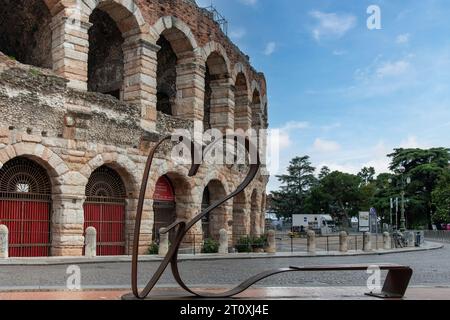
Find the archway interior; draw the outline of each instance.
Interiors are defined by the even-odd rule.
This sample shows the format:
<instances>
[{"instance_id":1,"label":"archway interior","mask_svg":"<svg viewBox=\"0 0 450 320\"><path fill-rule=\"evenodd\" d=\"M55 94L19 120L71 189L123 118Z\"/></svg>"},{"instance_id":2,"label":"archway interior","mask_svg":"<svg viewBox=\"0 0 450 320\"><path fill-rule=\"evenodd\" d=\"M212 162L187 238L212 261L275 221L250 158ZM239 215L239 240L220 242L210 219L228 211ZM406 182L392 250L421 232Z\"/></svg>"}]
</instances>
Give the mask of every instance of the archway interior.
<instances>
[{"instance_id":1,"label":"archway interior","mask_svg":"<svg viewBox=\"0 0 450 320\"><path fill-rule=\"evenodd\" d=\"M225 60L218 52L213 52L208 58L206 62L205 83L204 108L204 129L207 130L212 128L215 123L215 120L213 115L214 111L213 109L220 106L222 102L223 94L220 90L221 85L223 81L229 78L229 74Z\"/></svg>"},{"instance_id":2,"label":"archway interior","mask_svg":"<svg viewBox=\"0 0 450 320\"><path fill-rule=\"evenodd\" d=\"M161 176L158 180L155 186L155 191L153 196L154 204L153 203L154 215L153 241L159 242L159 234L161 228L165 228L171 225L175 221L177 216L176 211L175 192L171 180L166 176Z\"/></svg>"},{"instance_id":3,"label":"archway interior","mask_svg":"<svg viewBox=\"0 0 450 320\"><path fill-rule=\"evenodd\" d=\"M108 13L99 8L95 8L90 16L90 22L92 25L89 31L88 79L88 90L92 92L97 92L110 95L120 99L123 91L124 71L124 56L122 47L124 39L118 26Z\"/></svg>"},{"instance_id":4,"label":"archway interior","mask_svg":"<svg viewBox=\"0 0 450 320\"><path fill-rule=\"evenodd\" d=\"M249 101L248 94L248 88L246 79L244 73L240 72L236 78L235 89L235 129L242 129L246 130L249 129L248 126L249 119L248 112Z\"/></svg>"},{"instance_id":5,"label":"archway interior","mask_svg":"<svg viewBox=\"0 0 450 320\"><path fill-rule=\"evenodd\" d=\"M249 232L248 228L249 222L248 211L246 208L246 199L245 194L246 193L242 192L233 199L233 243L236 244L239 239L243 237L248 236Z\"/></svg>"},{"instance_id":6,"label":"archway interior","mask_svg":"<svg viewBox=\"0 0 450 320\"><path fill-rule=\"evenodd\" d=\"M258 206L257 197L257 192L255 189L252 194L251 201L250 225L251 231L251 235L254 236L259 236L260 234L260 229L259 225L260 221L259 214L258 210L259 210Z\"/></svg>"},{"instance_id":7,"label":"archway interior","mask_svg":"<svg viewBox=\"0 0 450 320\"><path fill-rule=\"evenodd\" d=\"M205 239L210 239L219 240L220 234L220 229L227 229L227 226L225 204L213 210L209 215L204 217L202 221L203 237ZM221 182L217 180L212 180L204 190L202 201L202 210L204 210L216 202L222 199L226 196L225 190Z\"/></svg>"},{"instance_id":8,"label":"archway interior","mask_svg":"<svg viewBox=\"0 0 450 320\"><path fill-rule=\"evenodd\" d=\"M102 256L117 255L121 255L125 254L125 218L126 190L123 181L118 173L113 169L106 166L102 166L94 171L90 177L85 191L86 199L84 206L84 231L89 227L94 227L97 231L97 255Z\"/></svg>"},{"instance_id":9,"label":"archway interior","mask_svg":"<svg viewBox=\"0 0 450 320\"><path fill-rule=\"evenodd\" d=\"M50 225L51 195L51 184L50 179L45 169L33 161L23 157L19 157L7 162L0 170L0 224L5 224L9 230L9 235L10 257L45 257L49 255L50 251Z\"/></svg>"},{"instance_id":10,"label":"archway interior","mask_svg":"<svg viewBox=\"0 0 450 320\"><path fill-rule=\"evenodd\" d=\"M173 109L175 102L177 90L176 85L177 72L176 74L177 57L169 41L162 34L157 43L161 48L157 54L157 59L158 63L157 68L157 110L165 114L170 115L174 115Z\"/></svg>"},{"instance_id":11,"label":"archway interior","mask_svg":"<svg viewBox=\"0 0 450 320\"><path fill-rule=\"evenodd\" d=\"M262 124L261 105L261 100L259 91L256 88L253 93L252 100L252 128L256 129L260 129Z\"/></svg>"},{"instance_id":12,"label":"archway interior","mask_svg":"<svg viewBox=\"0 0 450 320\"><path fill-rule=\"evenodd\" d=\"M35 1L23 0L0 0L0 51L6 55L22 63L51 69L53 65L52 56L52 32L50 26L52 19L51 15L44 1L39 0Z\"/></svg>"}]
</instances>

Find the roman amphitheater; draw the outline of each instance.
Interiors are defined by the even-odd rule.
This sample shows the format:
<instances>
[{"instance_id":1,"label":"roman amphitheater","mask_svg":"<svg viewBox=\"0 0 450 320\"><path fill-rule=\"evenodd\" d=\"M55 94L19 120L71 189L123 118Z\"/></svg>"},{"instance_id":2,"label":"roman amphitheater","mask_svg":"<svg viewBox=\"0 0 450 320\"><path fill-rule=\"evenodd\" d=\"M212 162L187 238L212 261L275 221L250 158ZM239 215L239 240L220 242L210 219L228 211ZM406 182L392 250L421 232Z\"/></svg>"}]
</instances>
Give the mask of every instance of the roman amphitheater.
<instances>
[{"instance_id":1,"label":"roman amphitheater","mask_svg":"<svg viewBox=\"0 0 450 320\"><path fill-rule=\"evenodd\" d=\"M231 42L210 10L201 8L192 0L0 0L0 223L9 228L10 256L20 257L53 256L83 256L85 229L92 225L98 230L98 255L125 255L130 253L138 195L146 159L150 150L160 138L179 128L192 130L195 121L224 132L229 129L268 128L266 83L264 76L251 66L250 59ZM146 197L141 244L143 253L157 239L159 229L178 219L188 219L198 214L203 207L234 191L246 175L246 169L235 165L203 166L195 178L188 178L189 167L175 164L166 153L160 152L151 173ZM216 210L192 230L192 236L199 238L218 238L220 229L228 230L230 245L243 235L261 235L264 231L267 176L261 172L246 191Z\"/></svg>"}]
</instances>

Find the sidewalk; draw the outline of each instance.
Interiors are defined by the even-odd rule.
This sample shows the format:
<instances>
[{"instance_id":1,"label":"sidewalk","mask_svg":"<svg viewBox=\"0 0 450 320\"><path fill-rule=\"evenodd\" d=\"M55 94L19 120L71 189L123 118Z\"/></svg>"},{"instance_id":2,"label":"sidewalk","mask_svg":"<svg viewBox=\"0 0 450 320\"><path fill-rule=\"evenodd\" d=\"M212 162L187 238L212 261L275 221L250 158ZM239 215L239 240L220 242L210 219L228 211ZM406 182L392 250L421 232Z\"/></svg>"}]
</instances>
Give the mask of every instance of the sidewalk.
<instances>
[{"instance_id":1,"label":"sidewalk","mask_svg":"<svg viewBox=\"0 0 450 320\"><path fill-rule=\"evenodd\" d=\"M297 258L320 257L355 256L380 255L393 254L422 251L435 250L443 248L443 244L431 242L427 241L422 247L418 248L414 247L410 248L383 250L373 250L369 252L357 251L351 251L344 253L335 251L329 252L323 251L319 251L315 254L310 254L306 252L300 252L288 253L282 252L274 254L262 253L248 253L221 255L215 254L179 255L179 261L215 260L228 259L256 259L279 258ZM131 256L104 256L95 258L75 257L57 257L35 258L16 258L0 259L0 265L20 266L31 265L56 265L79 264L117 263L126 263L131 262ZM163 260L160 256L139 256L139 262L159 262Z\"/></svg>"},{"instance_id":2,"label":"sidewalk","mask_svg":"<svg viewBox=\"0 0 450 320\"><path fill-rule=\"evenodd\" d=\"M379 300L381 299L365 296L369 289L363 287L313 287L291 288L274 288L252 288L230 300L302 300ZM122 296L130 294L130 290L121 289L119 290L62 291L32 292L0 292L0 300L121 300ZM450 300L450 287L410 287L406 293L404 300ZM198 301L195 297L189 295L180 289L170 288L157 288L151 296L151 300L189 300L194 299ZM225 289L197 288L198 291L216 293L223 292Z\"/></svg>"}]
</instances>

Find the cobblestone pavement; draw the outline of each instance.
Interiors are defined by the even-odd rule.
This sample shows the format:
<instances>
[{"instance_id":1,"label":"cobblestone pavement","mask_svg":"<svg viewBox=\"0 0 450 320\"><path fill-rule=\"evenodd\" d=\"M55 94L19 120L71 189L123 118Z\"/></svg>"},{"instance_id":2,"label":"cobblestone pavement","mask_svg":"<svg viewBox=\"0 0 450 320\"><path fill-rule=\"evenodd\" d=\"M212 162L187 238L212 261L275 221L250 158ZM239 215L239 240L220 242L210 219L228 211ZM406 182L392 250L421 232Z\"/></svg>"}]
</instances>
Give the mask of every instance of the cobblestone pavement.
<instances>
[{"instance_id":1,"label":"cobblestone pavement","mask_svg":"<svg viewBox=\"0 0 450 320\"><path fill-rule=\"evenodd\" d=\"M373 263L397 263L411 266L414 271L411 286L450 286L450 245L446 245L443 249L423 252L417 252L376 256L330 257L296 258L247 259L210 261L188 261L180 263L181 274L189 284L202 287L223 286L238 284L243 280L257 273L268 269L293 266L332 264ZM17 289L28 288L65 288L68 276L66 272L68 266L61 265L57 266L0 266L0 289L13 288ZM334 286L365 286L368 276L365 272L326 272L322 273L295 273L279 275L260 283L261 286L286 287L306 286L311 287ZM81 265L82 288L127 288L130 284L130 263L106 263L104 264L87 264ZM155 262L140 263L140 283L144 284L156 269L159 264ZM166 286L176 285L170 273L166 272L159 285Z\"/></svg>"}]
</instances>

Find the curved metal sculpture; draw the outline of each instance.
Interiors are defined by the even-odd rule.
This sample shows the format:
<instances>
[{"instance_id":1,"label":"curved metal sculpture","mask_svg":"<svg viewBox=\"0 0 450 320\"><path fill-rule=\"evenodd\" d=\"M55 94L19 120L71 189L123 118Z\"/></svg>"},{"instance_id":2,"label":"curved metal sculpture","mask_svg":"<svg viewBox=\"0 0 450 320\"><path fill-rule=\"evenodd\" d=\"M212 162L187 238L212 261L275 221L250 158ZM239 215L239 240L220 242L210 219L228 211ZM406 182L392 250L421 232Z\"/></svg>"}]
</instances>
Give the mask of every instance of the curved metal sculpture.
<instances>
[{"instance_id":1,"label":"curved metal sculpture","mask_svg":"<svg viewBox=\"0 0 450 320\"><path fill-rule=\"evenodd\" d=\"M231 290L221 293L196 292L188 287L181 277L178 267L178 255L181 244L190 229L204 217L223 204L243 192L256 176L261 164L259 153L247 138L241 139L234 134L215 141L205 148L196 145L191 141L184 141L185 144L191 144L192 165L188 177L196 176L201 164L195 164L194 159L203 159L203 155L212 150L215 144L230 139L237 141L245 141L245 149L250 159L250 168L245 179L234 192L213 204L188 222L182 221L176 222L167 228L165 233L175 231L169 251L157 270L142 292L139 292L138 283L138 265L140 232L145 196L150 172L154 157L158 149L164 142L173 140L171 136L166 137L156 144L150 153L146 164L139 198L134 235L132 262L132 292L135 298L144 299L148 297L170 263L173 275L177 283L187 292L199 298L229 298L237 295L245 291L253 285L269 277L279 274L289 272L322 271L367 270L368 266L357 265L343 266L289 267L266 271L252 277ZM412 274L411 268L395 265L380 265L380 270L390 270L381 295L369 294L377 297L388 298L402 298L405 292Z\"/></svg>"}]
</instances>

